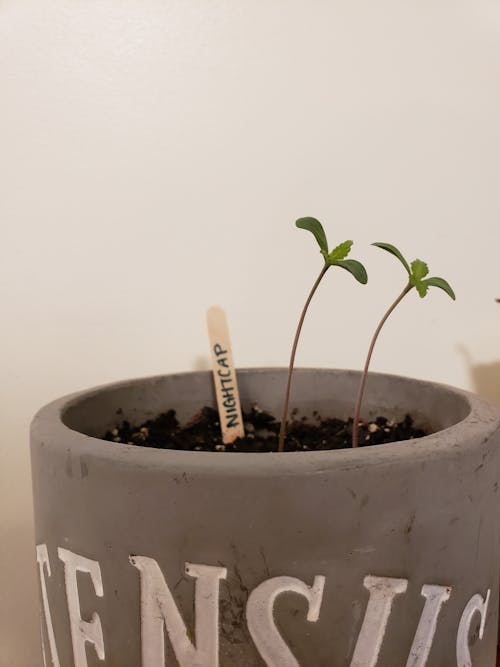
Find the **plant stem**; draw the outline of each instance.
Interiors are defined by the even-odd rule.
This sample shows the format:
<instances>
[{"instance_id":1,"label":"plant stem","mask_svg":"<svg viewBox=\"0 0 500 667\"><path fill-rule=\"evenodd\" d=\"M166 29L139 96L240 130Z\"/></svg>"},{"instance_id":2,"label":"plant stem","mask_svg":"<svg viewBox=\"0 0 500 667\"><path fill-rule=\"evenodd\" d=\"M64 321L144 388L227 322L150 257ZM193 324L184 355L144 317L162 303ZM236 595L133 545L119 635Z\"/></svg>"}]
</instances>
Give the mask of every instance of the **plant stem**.
<instances>
[{"instance_id":1,"label":"plant stem","mask_svg":"<svg viewBox=\"0 0 500 667\"><path fill-rule=\"evenodd\" d=\"M310 303L322 279L330 265L325 263L309 294L301 314L294 339L289 363L288 374L282 418L280 427L278 447L278 452L284 452L289 402L290 397L292 376L296 352L301 331L306 314Z\"/></svg>"},{"instance_id":2,"label":"plant stem","mask_svg":"<svg viewBox=\"0 0 500 667\"><path fill-rule=\"evenodd\" d=\"M367 378L368 370L375 344L382 328L388 318L397 306L412 288L412 284L408 284L386 312L377 327L371 340L367 356L362 374L359 388L354 412L352 434L352 448L358 447L359 425L361 406Z\"/></svg>"}]
</instances>

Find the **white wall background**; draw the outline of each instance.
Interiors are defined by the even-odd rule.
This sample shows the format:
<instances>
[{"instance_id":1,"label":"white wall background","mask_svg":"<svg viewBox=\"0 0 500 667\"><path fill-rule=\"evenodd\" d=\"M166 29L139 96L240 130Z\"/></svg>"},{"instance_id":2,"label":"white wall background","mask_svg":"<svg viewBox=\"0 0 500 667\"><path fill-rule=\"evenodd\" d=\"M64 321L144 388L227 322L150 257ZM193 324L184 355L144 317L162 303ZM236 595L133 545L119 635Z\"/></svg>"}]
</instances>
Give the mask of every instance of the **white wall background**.
<instances>
[{"instance_id":1,"label":"white wall background","mask_svg":"<svg viewBox=\"0 0 500 667\"><path fill-rule=\"evenodd\" d=\"M360 368L369 334L385 306L400 291L405 275L394 260L368 245L375 240L392 241L410 256L428 260L432 272L450 279L459 297L455 304L436 289L426 301L410 297L388 325L374 358L374 369L425 377L471 388L482 370L500 372L500 307L493 302L500 293L498 261L500 246L500 4L494 0L266 0L0 0L0 305L1 309L0 396L0 667L33 667L40 664L27 435L30 416L46 401L70 391L126 377L195 368L207 355L203 310L214 301L228 308L238 365L285 364L298 311L321 263L312 238L292 226L297 216L314 215L322 220L333 242L354 238L354 256L367 262L370 284L362 289L343 272L331 271L313 304L298 356L299 364Z\"/></svg>"}]
</instances>

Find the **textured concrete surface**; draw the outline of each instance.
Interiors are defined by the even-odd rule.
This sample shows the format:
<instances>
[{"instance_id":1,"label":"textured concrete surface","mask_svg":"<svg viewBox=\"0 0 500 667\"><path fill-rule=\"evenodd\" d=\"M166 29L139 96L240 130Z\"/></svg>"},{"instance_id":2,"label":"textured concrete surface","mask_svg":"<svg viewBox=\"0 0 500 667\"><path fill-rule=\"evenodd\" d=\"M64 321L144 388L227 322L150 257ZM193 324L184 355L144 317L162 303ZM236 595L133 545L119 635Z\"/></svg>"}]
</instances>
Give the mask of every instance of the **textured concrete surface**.
<instances>
[{"instance_id":1,"label":"textured concrete surface","mask_svg":"<svg viewBox=\"0 0 500 667\"><path fill-rule=\"evenodd\" d=\"M99 563L105 596L98 598L87 575L79 574L80 601L83 618L99 613L108 666L138 667L141 657L141 610L139 576L128 557L146 556L158 563L192 637L194 583L184 572L186 562L228 568L220 590L220 667L263 666L249 635L244 612L248 594L268 578L293 576L311 586L316 575L326 577L319 621L306 621L307 606L301 596L284 592L275 604L276 625L301 667L349 666L368 609L367 575L405 580L406 592L395 598L380 651L380 665L398 667L406 661L423 610L423 585L451 587L450 597L440 612L427 667L455 666L457 633L464 608L473 596L490 594L483 639L471 638L473 665L491 667L496 651L499 564L498 511L499 455L498 412L473 396L447 387L399 377L373 374L367 386L365 414L383 412L396 418L410 411L422 422L438 430L421 440L353 450L311 453L242 455L163 451L109 443L96 438L119 419L137 420L174 406L183 420L214 399L210 373L165 376L122 383L63 399L43 409L32 423L32 453L37 545L46 544L52 575L45 580L61 667L73 667L63 565L57 553L60 547ZM353 372L297 370L291 400L306 415L318 408L321 414L345 416L351 411L359 374ZM276 410L282 402L284 370L239 371L240 395L247 406L256 400L262 408ZM479 629L480 614L474 615L471 636ZM86 650L97 665L93 647Z\"/></svg>"}]
</instances>

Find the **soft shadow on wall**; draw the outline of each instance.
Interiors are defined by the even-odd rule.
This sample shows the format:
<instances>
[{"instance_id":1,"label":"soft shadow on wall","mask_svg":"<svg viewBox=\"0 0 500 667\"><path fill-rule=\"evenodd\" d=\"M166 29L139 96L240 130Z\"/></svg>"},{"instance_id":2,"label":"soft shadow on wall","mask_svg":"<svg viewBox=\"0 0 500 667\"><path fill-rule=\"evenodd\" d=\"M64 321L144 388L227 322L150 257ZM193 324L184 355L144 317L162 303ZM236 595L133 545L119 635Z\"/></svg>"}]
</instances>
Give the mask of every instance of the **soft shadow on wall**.
<instances>
[{"instance_id":1,"label":"soft shadow on wall","mask_svg":"<svg viewBox=\"0 0 500 667\"><path fill-rule=\"evenodd\" d=\"M460 350L464 358L467 365L473 391L481 397L499 406L500 406L500 359L495 359L488 361L476 361L465 347L461 347Z\"/></svg>"},{"instance_id":2,"label":"soft shadow on wall","mask_svg":"<svg viewBox=\"0 0 500 667\"><path fill-rule=\"evenodd\" d=\"M489 363L482 363L469 366L469 371L474 387L474 391L480 396L500 406L500 359Z\"/></svg>"}]
</instances>

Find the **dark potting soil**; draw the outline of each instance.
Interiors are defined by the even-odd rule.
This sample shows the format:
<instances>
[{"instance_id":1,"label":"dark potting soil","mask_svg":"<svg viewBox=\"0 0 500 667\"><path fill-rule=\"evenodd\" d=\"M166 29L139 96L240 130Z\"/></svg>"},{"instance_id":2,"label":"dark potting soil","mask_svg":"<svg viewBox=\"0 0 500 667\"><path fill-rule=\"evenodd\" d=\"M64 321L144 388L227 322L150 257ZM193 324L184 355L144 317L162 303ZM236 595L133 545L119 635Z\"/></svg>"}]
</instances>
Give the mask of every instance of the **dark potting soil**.
<instances>
[{"instance_id":1,"label":"dark potting soil","mask_svg":"<svg viewBox=\"0 0 500 667\"><path fill-rule=\"evenodd\" d=\"M125 421L104 435L104 440L146 447L191 451L232 452L270 452L277 451L280 422L270 414L254 406L250 412L244 412L245 436L228 445L222 443L218 411L206 406L186 424L181 426L177 420L175 410L170 410L137 426ZM314 413L312 420L299 416L295 411L288 425L285 447L287 451L314 451L339 449L351 447L352 428L352 419L345 421L334 418L323 419L318 413ZM408 415L402 421L397 422L381 416L368 423L361 423L359 433L359 446L370 446L422 437L427 434L424 430L414 427L412 417Z\"/></svg>"}]
</instances>

